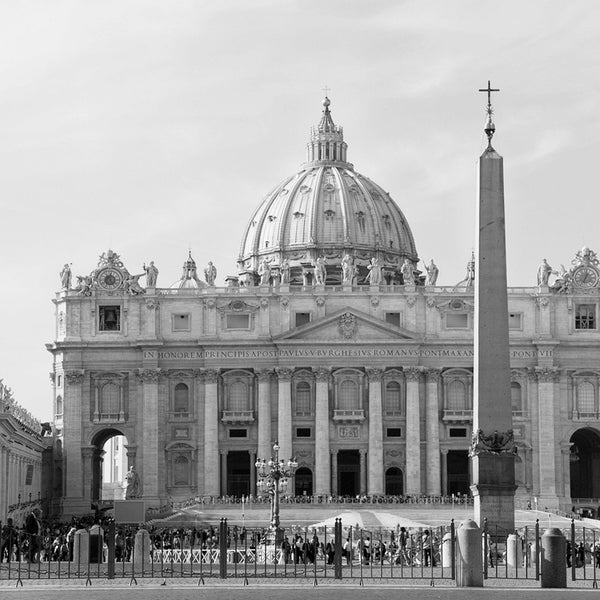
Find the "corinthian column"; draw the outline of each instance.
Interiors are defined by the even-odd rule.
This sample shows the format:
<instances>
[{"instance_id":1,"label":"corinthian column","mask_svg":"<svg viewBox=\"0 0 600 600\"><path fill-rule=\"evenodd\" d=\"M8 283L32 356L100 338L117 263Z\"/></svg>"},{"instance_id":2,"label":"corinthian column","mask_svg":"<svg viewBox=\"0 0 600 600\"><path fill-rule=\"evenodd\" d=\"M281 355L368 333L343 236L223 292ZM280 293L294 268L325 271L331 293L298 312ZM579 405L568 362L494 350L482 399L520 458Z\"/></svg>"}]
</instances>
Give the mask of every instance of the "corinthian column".
<instances>
[{"instance_id":1,"label":"corinthian column","mask_svg":"<svg viewBox=\"0 0 600 600\"><path fill-rule=\"evenodd\" d=\"M378 368L367 368L367 372L369 379L369 411L368 434L368 495L379 495L384 493L383 436L381 383L383 370Z\"/></svg>"},{"instance_id":2,"label":"corinthian column","mask_svg":"<svg viewBox=\"0 0 600 600\"><path fill-rule=\"evenodd\" d=\"M257 426L258 432L258 457L268 460L272 453L271 426L270 384L272 374L272 370L256 370L258 381L258 422Z\"/></svg>"},{"instance_id":3,"label":"corinthian column","mask_svg":"<svg viewBox=\"0 0 600 600\"><path fill-rule=\"evenodd\" d=\"M438 394L440 370L436 369L427 370L426 390L426 469L427 495L440 495L441 491L440 455L439 438L439 405Z\"/></svg>"},{"instance_id":4,"label":"corinthian column","mask_svg":"<svg viewBox=\"0 0 600 600\"><path fill-rule=\"evenodd\" d=\"M209 369L204 372L205 390L204 421L204 494L210 496L219 496L219 458L218 435L218 370L214 369Z\"/></svg>"},{"instance_id":5,"label":"corinthian column","mask_svg":"<svg viewBox=\"0 0 600 600\"><path fill-rule=\"evenodd\" d=\"M293 456L292 441L292 418L291 395L291 380L293 371L289 368L277 368L276 371L278 378L278 441L280 448L279 456L286 461Z\"/></svg>"},{"instance_id":6,"label":"corinthian column","mask_svg":"<svg viewBox=\"0 0 600 600\"><path fill-rule=\"evenodd\" d=\"M330 495L330 460L329 437L329 382L330 370L323 367L315 368L316 386L315 434L315 495Z\"/></svg>"},{"instance_id":7,"label":"corinthian column","mask_svg":"<svg viewBox=\"0 0 600 600\"><path fill-rule=\"evenodd\" d=\"M406 494L411 495L416 495L421 494L421 481L420 416L419 385L421 374L420 368L409 368L405 370L407 385L406 420Z\"/></svg>"},{"instance_id":8,"label":"corinthian column","mask_svg":"<svg viewBox=\"0 0 600 600\"><path fill-rule=\"evenodd\" d=\"M554 368L536 368L538 379L538 403L539 411L538 416L539 438L539 471L540 493L540 504L554 508L558 508L558 503L556 483L556 468L557 446L555 436L555 417L554 384L558 376L558 371Z\"/></svg>"}]
</instances>

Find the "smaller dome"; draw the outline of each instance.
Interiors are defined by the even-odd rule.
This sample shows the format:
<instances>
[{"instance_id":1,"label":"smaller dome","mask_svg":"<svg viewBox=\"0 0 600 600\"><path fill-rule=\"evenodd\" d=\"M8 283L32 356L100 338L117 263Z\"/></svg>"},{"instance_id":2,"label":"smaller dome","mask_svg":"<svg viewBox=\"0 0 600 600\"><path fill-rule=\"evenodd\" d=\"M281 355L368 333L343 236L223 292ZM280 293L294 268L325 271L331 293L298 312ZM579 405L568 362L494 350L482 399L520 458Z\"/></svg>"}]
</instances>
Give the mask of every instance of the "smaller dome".
<instances>
[{"instance_id":1,"label":"smaller dome","mask_svg":"<svg viewBox=\"0 0 600 600\"><path fill-rule=\"evenodd\" d=\"M202 282L197 275L197 267L195 262L191 255L191 251L190 249L188 256L183 265L183 269L181 279L171 285L171 289L198 289L207 287L206 283Z\"/></svg>"}]
</instances>

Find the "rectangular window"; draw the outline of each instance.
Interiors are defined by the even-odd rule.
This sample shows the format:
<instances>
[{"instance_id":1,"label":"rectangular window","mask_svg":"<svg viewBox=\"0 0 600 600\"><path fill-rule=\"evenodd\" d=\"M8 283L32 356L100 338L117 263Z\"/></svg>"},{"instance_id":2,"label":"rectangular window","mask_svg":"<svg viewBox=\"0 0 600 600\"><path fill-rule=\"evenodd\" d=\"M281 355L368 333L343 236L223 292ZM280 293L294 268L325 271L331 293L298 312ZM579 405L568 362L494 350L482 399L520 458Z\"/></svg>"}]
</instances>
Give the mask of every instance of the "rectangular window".
<instances>
[{"instance_id":1,"label":"rectangular window","mask_svg":"<svg viewBox=\"0 0 600 600\"><path fill-rule=\"evenodd\" d=\"M62 387L62 375L58 375L57 378L57 387Z\"/></svg>"},{"instance_id":2,"label":"rectangular window","mask_svg":"<svg viewBox=\"0 0 600 600\"><path fill-rule=\"evenodd\" d=\"M296 428L296 437L299 438L310 438L311 436L311 428Z\"/></svg>"},{"instance_id":3,"label":"rectangular window","mask_svg":"<svg viewBox=\"0 0 600 600\"><path fill-rule=\"evenodd\" d=\"M469 326L467 313L446 313L446 329L465 329Z\"/></svg>"},{"instance_id":4,"label":"rectangular window","mask_svg":"<svg viewBox=\"0 0 600 600\"><path fill-rule=\"evenodd\" d=\"M402 432L401 428L387 428L386 431L386 436L389 438L397 438L402 437Z\"/></svg>"},{"instance_id":5,"label":"rectangular window","mask_svg":"<svg viewBox=\"0 0 600 600\"><path fill-rule=\"evenodd\" d=\"M523 317L522 313L509 313L509 329L518 330L522 329L522 317Z\"/></svg>"},{"instance_id":6,"label":"rectangular window","mask_svg":"<svg viewBox=\"0 0 600 600\"><path fill-rule=\"evenodd\" d=\"M99 306L99 331L121 331L121 314L120 316L121 306L107 306Z\"/></svg>"},{"instance_id":7,"label":"rectangular window","mask_svg":"<svg viewBox=\"0 0 600 600\"><path fill-rule=\"evenodd\" d=\"M385 321L397 327L401 327L401 321L400 316L401 316L399 312L386 312L385 315Z\"/></svg>"},{"instance_id":8,"label":"rectangular window","mask_svg":"<svg viewBox=\"0 0 600 600\"><path fill-rule=\"evenodd\" d=\"M172 314L172 332L186 331L190 331L190 314L187 313L183 314Z\"/></svg>"},{"instance_id":9,"label":"rectangular window","mask_svg":"<svg viewBox=\"0 0 600 600\"><path fill-rule=\"evenodd\" d=\"M248 330L250 327L250 314L226 314L226 329L244 329Z\"/></svg>"},{"instance_id":10,"label":"rectangular window","mask_svg":"<svg viewBox=\"0 0 600 600\"><path fill-rule=\"evenodd\" d=\"M295 315L295 326L298 327L309 323L311 319L311 314L308 312L296 312Z\"/></svg>"},{"instance_id":11,"label":"rectangular window","mask_svg":"<svg viewBox=\"0 0 600 600\"><path fill-rule=\"evenodd\" d=\"M449 437L454 438L466 438L467 436L467 430L464 428L450 428L449 431Z\"/></svg>"},{"instance_id":12,"label":"rectangular window","mask_svg":"<svg viewBox=\"0 0 600 600\"><path fill-rule=\"evenodd\" d=\"M596 329L595 309L595 305L591 304L581 304L576 306L575 321L575 329L581 330Z\"/></svg>"},{"instance_id":13,"label":"rectangular window","mask_svg":"<svg viewBox=\"0 0 600 600\"><path fill-rule=\"evenodd\" d=\"M229 437L232 438L247 438L247 429L230 429L229 432Z\"/></svg>"},{"instance_id":14,"label":"rectangular window","mask_svg":"<svg viewBox=\"0 0 600 600\"><path fill-rule=\"evenodd\" d=\"M33 465L27 465L26 476L25 481L25 485L30 486L32 485L33 479L33 472L34 468Z\"/></svg>"}]
</instances>

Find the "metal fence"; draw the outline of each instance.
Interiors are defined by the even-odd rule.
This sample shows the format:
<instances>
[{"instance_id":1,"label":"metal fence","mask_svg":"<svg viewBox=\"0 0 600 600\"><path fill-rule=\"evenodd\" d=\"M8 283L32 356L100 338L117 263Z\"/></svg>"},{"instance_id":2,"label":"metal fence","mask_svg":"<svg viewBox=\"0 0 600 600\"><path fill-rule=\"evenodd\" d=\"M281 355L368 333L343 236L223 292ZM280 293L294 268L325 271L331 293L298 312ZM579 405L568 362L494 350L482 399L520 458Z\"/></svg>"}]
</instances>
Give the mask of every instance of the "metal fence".
<instances>
[{"instance_id":1,"label":"metal fence","mask_svg":"<svg viewBox=\"0 0 600 600\"><path fill-rule=\"evenodd\" d=\"M94 580L121 578L135 584L139 578L191 578L202 584L209 578L242 578L245 584L259 578L309 579L315 585L325 579L346 579L362 583L366 580L426 579L433 585L439 580L454 580L456 573L456 533L453 520L448 526L373 531L355 527L344 527L338 518L334 527L292 527L274 532L268 529L231 526L223 518L218 527L202 530L120 528L114 522L79 530L69 536L55 534L32 535L8 525L0 526L2 537L0 548L0 580L13 580L17 586L28 580L55 579L80 579L90 586ZM539 523L513 532L507 532L484 523L482 538L484 578L540 580L541 533ZM594 529L578 528L573 523L565 532L567 539L566 564L572 580L589 580L596 588L600 565L600 534Z\"/></svg>"}]
</instances>

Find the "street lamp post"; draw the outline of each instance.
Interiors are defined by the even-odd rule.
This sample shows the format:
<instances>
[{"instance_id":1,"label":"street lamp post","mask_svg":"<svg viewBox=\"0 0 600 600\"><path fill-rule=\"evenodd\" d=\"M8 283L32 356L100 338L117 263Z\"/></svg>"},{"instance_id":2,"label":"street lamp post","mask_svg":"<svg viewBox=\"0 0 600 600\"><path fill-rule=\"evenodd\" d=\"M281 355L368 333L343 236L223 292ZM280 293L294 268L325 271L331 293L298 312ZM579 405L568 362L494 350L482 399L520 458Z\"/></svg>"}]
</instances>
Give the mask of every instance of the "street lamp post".
<instances>
[{"instance_id":1,"label":"street lamp post","mask_svg":"<svg viewBox=\"0 0 600 600\"><path fill-rule=\"evenodd\" d=\"M271 510L270 529L275 535L275 543L279 542L280 534L280 494L286 491L288 483L288 478L293 476L297 468L298 464L294 458L290 458L286 464L283 459L279 459L279 446L277 442L273 445L274 455L267 461L263 458L258 458L255 465L257 469L258 479L257 486L260 492L265 492L269 494L271 502Z\"/></svg>"}]
</instances>

